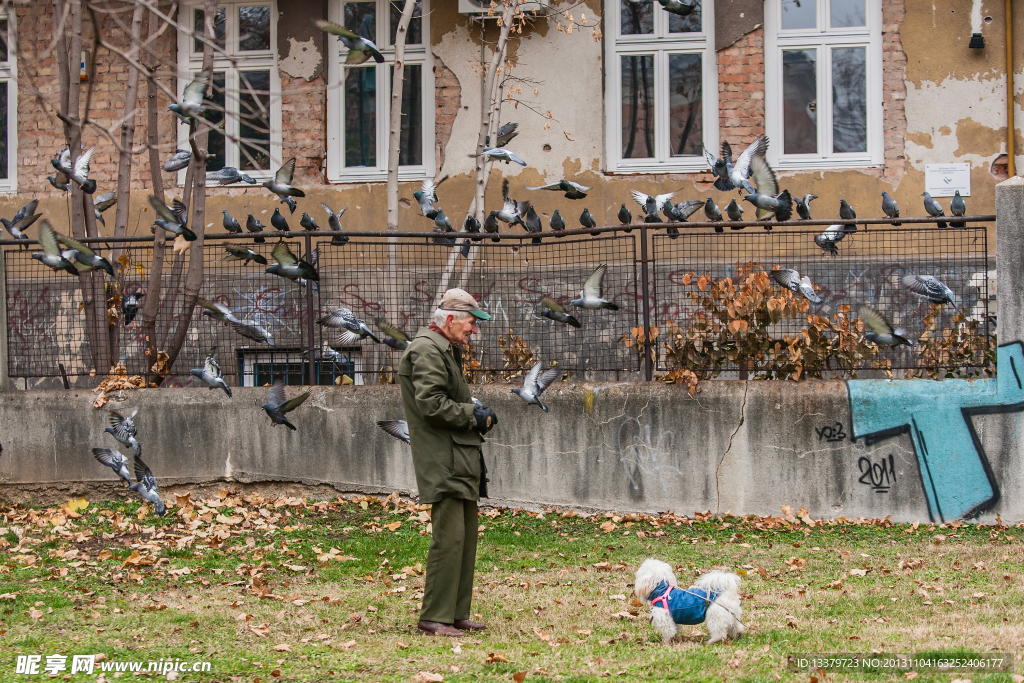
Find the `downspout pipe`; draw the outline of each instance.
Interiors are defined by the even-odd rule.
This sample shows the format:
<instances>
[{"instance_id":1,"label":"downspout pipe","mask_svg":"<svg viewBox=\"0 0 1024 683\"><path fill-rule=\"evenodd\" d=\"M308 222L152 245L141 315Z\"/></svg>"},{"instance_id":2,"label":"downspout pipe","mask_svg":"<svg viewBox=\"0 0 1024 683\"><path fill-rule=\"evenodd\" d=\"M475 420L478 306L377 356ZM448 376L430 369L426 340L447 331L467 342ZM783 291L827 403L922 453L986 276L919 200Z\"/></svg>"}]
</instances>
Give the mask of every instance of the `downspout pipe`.
<instances>
[{"instance_id":1,"label":"downspout pipe","mask_svg":"<svg viewBox=\"0 0 1024 683\"><path fill-rule=\"evenodd\" d=\"M1013 25L1012 0L1005 0L1006 49L1007 95L1007 128L1008 176L1012 178L1016 175L1015 164L1015 136L1014 113L1015 106L1014 91L1013 44Z\"/></svg>"}]
</instances>

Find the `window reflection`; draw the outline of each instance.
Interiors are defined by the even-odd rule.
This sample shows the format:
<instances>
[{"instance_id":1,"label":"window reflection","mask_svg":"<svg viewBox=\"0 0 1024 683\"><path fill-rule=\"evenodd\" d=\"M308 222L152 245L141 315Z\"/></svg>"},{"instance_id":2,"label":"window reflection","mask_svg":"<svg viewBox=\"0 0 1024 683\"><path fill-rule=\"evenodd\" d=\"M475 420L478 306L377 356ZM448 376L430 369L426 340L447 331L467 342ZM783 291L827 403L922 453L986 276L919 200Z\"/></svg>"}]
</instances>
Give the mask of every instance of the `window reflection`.
<instances>
[{"instance_id":1,"label":"window reflection","mask_svg":"<svg viewBox=\"0 0 1024 683\"><path fill-rule=\"evenodd\" d=\"M206 112L204 116L214 127L209 133L208 142L208 158L206 170L211 172L223 169L226 163L225 158L224 117L225 105L225 72L214 72L212 85L204 101ZM193 77L198 77L198 73Z\"/></svg>"},{"instance_id":2,"label":"window reflection","mask_svg":"<svg viewBox=\"0 0 1024 683\"><path fill-rule=\"evenodd\" d=\"M220 7L217 11L214 22L214 28L215 44L220 50L224 50L225 46L226 9ZM195 10L194 15L194 22L193 29L196 34L205 35L205 14L204 10ZM197 37L194 37L194 52L199 53L203 51L203 41ZM219 56L215 51L215 57Z\"/></svg>"},{"instance_id":3,"label":"window reflection","mask_svg":"<svg viewBox=\"0 0 1024 683\"><path fill-rule=\"evenodd\" d=\"M270 49L270 6L257 6L255 7L240 7L238 11L239 15L239 50L243 51L266 50Z\"/></svg>"},{"instance_id":4,"label":"window reflection","mask_svg":"<svg viewBox=\"0 0 1024 683\"><path fill-rule=\"evenodd\" d=\"M413 14L408 27L406 37L406 45L418 45L422 43L422 4L421 0L417 0L413 10ZM397 2L393 1L389 3L390 11L390 44L394 45L398 27L404 7L404 2Z\"/></svg>"},{"instance_id":5,"label":"window reflection","mask_svg":"<svg viewBox=\"0 0 1024 683\"><path fill-rule=\"evenodd\" d=\"M701 1L697 0L697 6L692 13L684 17L672 13L668 13L670 33L680 33L701 32L702 28L701 15L702 12Z\"/></svg>"},{"instance_id":6,"label":"window reflection","mask_svg":"<svg viewBox=\"0 0 1024 683\"><path fill-rule=\"evenodd\" d=\"M9 138L8 129L8 81L0 81L0 179L8 179L9 158L8 157L8 142Z\"/></svg>"},{"instance_id":7,"label":"window reflection","mask_svg":"<svg viewBox=\"0 0 1024 683\"><path fill-rule=\"evenodd\" d=\"M653 96L654 60L653 55L621 56L622 89L621 89L623 158L655 158L654 139L654 100Z\"/></svg>"},{"instance_id":8,"label":"window reflection","mask_svg":"<svg viewBox=\"0 0 1024 683\"><path fill-rule=\"evenodd\" d=\"M672 156L700 155L702 151L702 56L698 54L669 54L669 72L670 142Z\"/></svg>"},{"instance_id":9,"label":"window reflection","mask_svg":"<svg viewBox=\"0 0 1024 683\"><path fill-rule=\"evenodd\" d=\"M653 34L653 0L620 0L620 13L621 35Z\"/></svg>"},{"instance_id":10,"label":"window reflection","mask_svg":"<svg viewBox=\"0 0 1024 683\"><path fill-rule=\"evenodd\" d=\"M375 14L377 5L373 2L349 2L344 5L344 24L346 28L362 37L376 42Z\"/></svg>"},{"instance_id":11,"label":"window reflection","mask_svg":"<svg viewBox=\"0 0 1024 683\"><path fill-rule=\"evenodd\" d=\"M422 165L423 130L422 121L422 65L406 65L403 76L402 111L399 146L399 166L415 166Z\"/></svg>"},{"instance_id":12,"label":"window reflection","mask_svg":"<svg viewBox=\"0 0 1024 683\"><path fill-rule=\"evenodd\" d=\"M6 19L0 21L0 62L4 62L8 61L8 23Z\"/></svg>"},{"instance_id":13,"label":"window reflection","mask_svg":"<svg viewBox=\"0 0 1024 683\"><path fill-rule=\"evenodd\" d=\"M817 119L816 50L783 50L783 100L784 136L783 146L785 154L810 154L817 153Z\"/></svg>"},{"instance_id":14,"label":"window reflection","mask_svg":"<svg viewBox=\"0 0 1024 683\"><path fill-rule=\"evenodd\" d=\"M266 70L244 72L240 73L240 101L239 136L241 143L239 153L239 168L243 170L261 170L269 168L270 124L270 72Z\"/></svg>"},{"instance_id":15,"label":"window reflection","mask_svg":"<svg viewBox=\"0 0 1024 683\"><path fill-rule=\"evenodd\" d=\"M345 162L347 167L369 167L376 166L376 67L346 68L345 87Z\"/></svg>"},{"instance_id":16,"label":"window reflection","mask_svg":"<svg viewBox=\"0 0 1024 683\"><path fill-rule=\"evenodd\" d=\"M865 0L831 0L831 17L830 22L832 28L857 27L861 27L866 26Z\"/></svg>"},{"instance_id":17,"label":"window reflection","mask_svg":"<svg viewBox=\"0 0 1024 683\"><path fill-rule=\"evenodd\" d=\"M867 152L866 140L867 136L866 115L867 106L866 75L866 48L836 48L832 50L833 146L833 153Z\"/></svg>"},{"instance_id":18,"label":"window reflection","mask_svg":"<svg viewBox=\"0 0 1024 683\"><path fill-rule=\"evenodd\" d=\"M816 0L781 0L782 14L782 30L814 29L817 25L817 13Z\"/></svg>"}]
</instances>

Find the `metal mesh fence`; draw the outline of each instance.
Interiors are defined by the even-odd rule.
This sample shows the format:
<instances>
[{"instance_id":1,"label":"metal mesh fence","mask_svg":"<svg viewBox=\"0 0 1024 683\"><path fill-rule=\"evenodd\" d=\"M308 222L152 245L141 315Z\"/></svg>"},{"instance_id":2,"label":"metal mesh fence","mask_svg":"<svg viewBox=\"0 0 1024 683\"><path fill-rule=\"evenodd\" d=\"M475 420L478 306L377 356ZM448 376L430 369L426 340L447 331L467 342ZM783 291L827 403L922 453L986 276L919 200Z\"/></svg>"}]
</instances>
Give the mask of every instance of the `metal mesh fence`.
<instances>
[{"instance_id":1,"label":"metal mesh fence","mask_svg":"<svg viewBox=\"0 0 1024 683\"><path fill-rule=\"evenodd\" d=\"M946 303L934 320L932 332L950 327L952 317L961 310L968 321L978 321L973 352L959 367L985 366L990 332L987 236L985 227L940 228L927 224L897 226L863 226L837 240L823 238L823 227L813 228L714 232L710 228L686 230L675 240L663 234L653 235L651 324L662 328L673 322L685 332L708 313L694 300L699 276L706 275L716 282L728 277L737 282L741 267L793 269L810 278L822 303L811 305L808 313L831 317L847 304L854 318L861 303L871 304L895 327L905 327L909 338L917 340L926 332L925 317L933 312L931 305L915 296L901 283L905 275L931 275L947 285L954 291L957 309ZM914 347L900 346L880 351L890 369L920 369L929 366ZM773 340L799 334L808 324L805 316L785 318L768 329ZM729 369L739 369L734 362Z\"/></svg>"}]
</instances>

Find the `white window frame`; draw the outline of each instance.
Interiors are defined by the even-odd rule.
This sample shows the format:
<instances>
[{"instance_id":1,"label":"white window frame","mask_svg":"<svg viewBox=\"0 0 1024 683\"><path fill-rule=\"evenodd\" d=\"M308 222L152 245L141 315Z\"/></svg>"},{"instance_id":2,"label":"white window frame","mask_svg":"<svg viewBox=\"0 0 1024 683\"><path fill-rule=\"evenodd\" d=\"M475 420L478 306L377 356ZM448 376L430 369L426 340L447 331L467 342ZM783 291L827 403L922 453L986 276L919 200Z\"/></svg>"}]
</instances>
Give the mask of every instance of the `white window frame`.
<instances>
[{"instance_id":1,"label":"white window frame","mask_svg":"<svg viewBox=\"0 0 1024 683\"><path fill-rule=\"evenodd\" d=\"M621 35L620 0L605 0L605 24L607 28L605 41L606 113L606 172L614 174L701 172L707 169L703 154L683 157L671 157L668 85L669 81L668 58L670 54L700 54L702 58L703 81L702 88L702 114L703 146L717 151L719 140L718 82L717 56L714 47L715 0L701 0L702 33L668 33L669 14L654 0L653 35ZM622 159L621 57L654 54L654 117L656 158Z\"/></svg>"},{"instance_id":2,"label":"white window frame","mask_svg":"<svg viewBox=\"0 0 1024 683\"><path fill-rule=\"evenodd\" d=\"M7 36L8 60L0 63L0 82L7 82L7 100L8 104L7 121L7 144L8 158L7 179L0 179L0 193L17 193L18 141L17 126L18 112L17 47L16 14L13 6L8 6L7 12L0 17L8 21Z\"/></svg>"},{"instance_id":3,"label":"white window frame","mask_svg":"<svg viewBox=\"0 0 1024 683\"><path fill-rule=\"evenodd\" d=\"M224 118L225 132L225 166L237 168L258 181L272 178L277 168L283 163L281 85L277 64L277 0L218 0L217 8L225 8L225 51L214 51L213 72L225 72L225 103L227 111ZM239 118L240 72L268 70L270 74L270 131L269 168L264 170L241 170L242 157L238 144L228 136L239 136ZM238 49L238 7L270 6L270 49L257 51L242 51ZM178 78L177 91L180 102L185 86L202 70L202 51L194 52L194 36L179 29L178 36ZM185 15L184 20L179 20L179 25L191 29L194 25L194 10L205 10L204 3L191 1L184 3L180 12ZM177 123L178 148L189 149L188 126ZM186 170L178 172L178 186L184 185Z\"/></svg>"},{"instance_id":4,"label":"white window frame","mask_svg":"<svg viewBox=\"0 0 1024 683\"><path fill-rule=\"evenodd\" d=\"M376 44L385 59L384 63L376 65L376 153L377 165L373 167L345 167L344 94L345 65L344 56L348 52L335 36L328 35L327 142L327 179L329 183L381 182L386 181L391 103L390 74L395 52L390 36L390 0L370 0L376 3ZM421 65L422 80L422 165L400 166L398 176L400 181L413 181L435 177L435 86L433 70L434 62L430 47L429 0L422 0L421 11L421 45L407 45L405 49L405 66ZM344 23L343 0L329 0L328 18L339 25ZM355 68L366 68L365 63ZM367 64L374 63L371 57Z\"/></svg>"},{"instance_id":5,"label":"white window frame","mask_svg":"<svg viewBox=\"0 0 1024 683\"><path fill-rule=\"evenodd\" d=\"M866 27L830 28L830 0L817 0L817 29L781 30L782 0L765 0L765 113L766 132L771 142L767 157L773 168L785 170L828 169L846 167L875 167L884 165L883 102L882 19L881 0L865 0ZM867 97L867 147L864 153L832 153L832 129L833 115L830 101L821 102L823 94L831 100L832 61L831 48L853 48L862 47L866 49ZM819 99L817 110L818 154L784 154L784 117L782 51L800 49L817 50L816 76Z\"/></svg>"}]
</instances>

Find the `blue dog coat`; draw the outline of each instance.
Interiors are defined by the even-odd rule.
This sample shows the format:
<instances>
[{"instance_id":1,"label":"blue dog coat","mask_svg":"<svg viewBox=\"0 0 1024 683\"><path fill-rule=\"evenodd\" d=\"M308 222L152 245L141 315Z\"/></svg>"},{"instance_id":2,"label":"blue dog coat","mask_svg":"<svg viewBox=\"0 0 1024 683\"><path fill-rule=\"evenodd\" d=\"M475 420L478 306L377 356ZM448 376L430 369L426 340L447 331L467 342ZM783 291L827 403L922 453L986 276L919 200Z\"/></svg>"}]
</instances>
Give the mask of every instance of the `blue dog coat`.
<instances>
[{"instance_id":1,"label":"blue dog coat","mask_svg":"<svg viewBox=\"0 0 1024 683\"><path fill-rule=\"evenodd\" d=\"M710 593L700 588L693 587L685 589L674 587L663 581L657 585L652 594L658 596L651 600L652 607L662 607L668 610L676 624L693 625L699 624L705 621L706 612L711 603L718 597L719 593Z\"/></svg>"}]
</instances>

